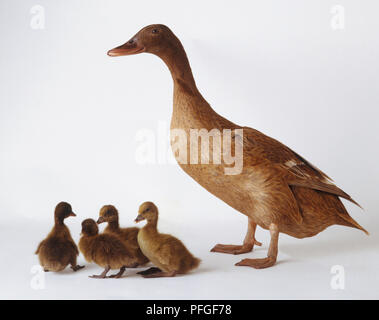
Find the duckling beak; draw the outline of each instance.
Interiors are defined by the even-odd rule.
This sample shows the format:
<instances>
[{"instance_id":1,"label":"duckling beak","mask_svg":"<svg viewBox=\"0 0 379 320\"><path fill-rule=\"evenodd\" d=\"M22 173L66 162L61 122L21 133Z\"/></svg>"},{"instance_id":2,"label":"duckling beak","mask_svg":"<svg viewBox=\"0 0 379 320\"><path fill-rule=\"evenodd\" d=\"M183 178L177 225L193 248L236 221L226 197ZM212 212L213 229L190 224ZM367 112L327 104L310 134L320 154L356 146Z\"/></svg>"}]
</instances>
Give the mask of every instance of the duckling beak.
<instances>
[{"instance_id":1,"label":"duckling beak","mask_svg":"<svg viewBox=\"0 0 379 320\"><path fill-rule=\"evenodd\" d=\"M145 220L145 218L140 214L136 217L135 222L137 223L143 220Z\"/></svg>"},{"instance_id":2,"label":"duckling beak","mask_svg":"<svg viewBox=\"0 0 379 320\"><path fill-rule=\"evenodd\" d=\"M145 49L140 43L136 37L131 38L129 41L122 45L112 49L107 52L108 56L114 57L119 56L131 55L141 53L145 51Z\"/></svg>"},{"instance_id":3,"label":"duckling beak","mask_svg":"<svg viewBox=\"0 0 379 320\"><path fill-rule=\"evenodd\" d=\"M69 216L73 216L76 217L76 214L73 212L72 211L69 215Z\"/></svg>"},{"instance_id":4,"label":"duckling beak","mask_svg":"<svg viewBox=\"0 0 379 320\"><path fill-rule=\"evenodd\" d=\"M97 224L100 224L105 222L105 219L103 217L99 217L98 221L97 219Z\"/></svg>"}]
</instances>

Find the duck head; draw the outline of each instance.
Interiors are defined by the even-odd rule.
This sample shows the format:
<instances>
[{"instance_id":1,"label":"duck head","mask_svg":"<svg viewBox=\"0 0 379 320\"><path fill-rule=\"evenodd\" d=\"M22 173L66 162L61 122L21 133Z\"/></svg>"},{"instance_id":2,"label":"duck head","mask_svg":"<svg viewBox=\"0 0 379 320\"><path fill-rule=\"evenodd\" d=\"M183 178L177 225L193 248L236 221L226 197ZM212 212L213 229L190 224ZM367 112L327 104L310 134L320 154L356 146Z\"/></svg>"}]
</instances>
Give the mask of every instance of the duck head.
<instances>
[{"instance_id":1,"label":"duck head","mask_svg":"<svg viewBox=\"0 0 379 320\"><path fill-rule=\"evenodd\" d=\"M84 219L86 220L82 221L82 232L81 234L85 236L94 236L98 234L98 227L94 219Z\"/></svg>"},{"instance_id":2,"label":"duck head","mask_svg":"<svg viewBox=\"0 0 379 320\"><path fill-rule=\"evenodd\" d=\"M201 95L198 91L186 53L179 39L175 35L167 26L160 24L155 24L147 26L140 30L137 34L124 44L108 51L108 55L113 57L117 56L132 55L142 53L144 52L154 54L164 61L171 73L173 80L190 95Z\"/></svg>"},{"instance_id":3,"label":"duck head","mask_svg":"<svg viewBox=\"0 0 379 320\"><path fill-rule=\"evenodd\" d=\"M121 56L137 54L145 52L155 54L159 56L167 51L180 45L181 46L180 42L174 34L167 26L160 24L154 24L145 27L142 29L134 36L128 41L124 44L108 51L108 55L113 57L117 56Z\"/></svg>"},{"instance_id":4,"label":"duck head","mask_svg":"<svg viewBox=\"0 0 379 320\"><path fill-rule=\"evenodd\" d=\"M66 202L62 202L58 203L55 209L55 214L54 212L55 217L55 221L58 222L62 223L64 219L65 219L70 216L76 216L76 215L72 210L72 208L70 204Z\"/></svg>"},{"instance_id":5,"label":"duck head","mask_svg":"<svg viewBox=\"0 0 379 320\"><path fill-rule=\"evenodd\" d=\"M140 205L138 213L138 215L135 220L135 222L139 222L145 220L149 221L148 222L152 221L156 221L158 218L158 209L154 203L152 202L144 202L144 203Z\"/></svg>"},{"instance_id":6,"label":"duck head","mask_svg":"<svg viewBox=\"0 0 379 320\"><path fill-rule=\"evenodd\" d=\"M118 212L116 208L112 205L106 205L102 207L99 213L99 219L97 220L97 224L100 224L106 222L118 222Z\"/></svg>"}]
</instances>

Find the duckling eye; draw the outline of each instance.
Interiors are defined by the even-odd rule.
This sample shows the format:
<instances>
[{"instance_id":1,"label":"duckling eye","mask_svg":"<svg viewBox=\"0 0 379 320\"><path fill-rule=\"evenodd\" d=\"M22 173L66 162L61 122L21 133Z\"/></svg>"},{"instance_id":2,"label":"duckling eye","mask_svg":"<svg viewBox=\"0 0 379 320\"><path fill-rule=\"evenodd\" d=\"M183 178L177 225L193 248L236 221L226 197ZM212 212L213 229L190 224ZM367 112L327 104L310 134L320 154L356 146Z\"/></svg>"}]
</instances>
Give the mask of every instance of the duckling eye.
<instances>
[{"instance_id":1,"label":"duckling eye","mask_svg":"<svg viewBox=\"0 0 379 320\"><path fill-rule=\"evenodd\" d=\"M158 33L159 32L158 29L154 29L153 28L152 33Z\"/></svg>"},{"instance_id":2,"label":"duckling eye","mask_svg":"<svg viewBox=\"0 0 379 320\"><path fill-rule=\"evenodd\" d=\"M144 210L145 213L149 211L151 209L148 208Z\"/></svg>"}]
</instances>

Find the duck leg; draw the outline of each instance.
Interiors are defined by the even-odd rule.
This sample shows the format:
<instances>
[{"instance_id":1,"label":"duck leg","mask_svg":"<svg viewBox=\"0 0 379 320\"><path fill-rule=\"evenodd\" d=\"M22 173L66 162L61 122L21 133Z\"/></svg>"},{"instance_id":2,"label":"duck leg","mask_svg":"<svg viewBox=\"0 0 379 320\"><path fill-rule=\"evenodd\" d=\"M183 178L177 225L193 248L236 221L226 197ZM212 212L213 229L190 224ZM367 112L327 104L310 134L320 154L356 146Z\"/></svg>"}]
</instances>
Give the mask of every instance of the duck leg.
<instances>
[{"instance_id":1,"label":"duck leg","mask_svg":"<svg viewBox=\"0 0 379 320\"><path fill-rule=\"evenodd\" d=\"M162 270L156 267L152 267L148 269L143 271L137 272L137 274L143 275L147 275L159 272L163 271Z\"/></svg>"},{"instance_id":2,"label":"duck leg","mask_svg":"<svg viewBox=\"0 0 379 320\"><path fill-rule=\"evenodd\" d=\"M117 274L110 275L109 278L120 278L123 274L125 271L126 267L124 265L123 268L122 266Z\"/></svg>"},{"instance_id":3,"label":"duck leg","mask_svg":"<svg viewBox=\"0 0 379 320\"><path fill-rule=\"evenodd\" d=\"M81 266L77 264L77 257L75 256L73 257L72 257L71 261L70 265L71 263L71 269L75 272L85 267L83 266Z\"/></svg>"},{"instance_id":4,"label":"duck leg","mask_svg":"<svg viewBox=\"0 0 379 320\"><path fill-rule=\"evenodd\" d=\"M250 218L248 218L248 227L246 235L242 245L232 245L218 244L211 249L211 252L217 252L222 253L233 254L235 255L240 254L247 253L252 251L255 244L256 245L260 246L263 244L255 240L255 233L257 224Z\"/></svg>"},{"instance_id":5,"label":"duck leg","mask_svg":"<svg viewBox=\"0 0 379 320\"><path fill-rule=\"evenodd\" d=\"M272 222L269 228L271 236L270 244L268 253L267 258L255 259L244 259L234 265L238 266L247 266L259 269L270 267L274 265L276 261L278 252L279 229L277 225L273 223Z\"/></svg>"},{"instance_id":6,"label":"duck leg","mask_svg":"<svg viewBox=\"0 0 379 320\"><path fill-rule=\"evenodd\" d=\"M110 268L108 265L100 275L96 275L88 276L91 278L102 279L106 278L106 275L110 269Z\"/></svg>"},{"instance_id":7,"label":"duck leg","mask_svg":"<svg viewBox=\"0 0 379 320\"><path fill-rule=\"evenodd\" d=\"M178 273L176 271L172 271L168 272L161 271L159 272L158 272L146 275L143 275L144 278L150 278L167 277L176 277L174 276Z\"/></svg>"},{"instance_id":8,"label":"duck leg","mask_svg":"<svg viewBox=\"0 0 379 320\"><path fill-rule=\"evenodd\" d=\"M86 266L75 265L71 265L71 269L75 272L85 267Z\"/></svg>"}]
</instances>

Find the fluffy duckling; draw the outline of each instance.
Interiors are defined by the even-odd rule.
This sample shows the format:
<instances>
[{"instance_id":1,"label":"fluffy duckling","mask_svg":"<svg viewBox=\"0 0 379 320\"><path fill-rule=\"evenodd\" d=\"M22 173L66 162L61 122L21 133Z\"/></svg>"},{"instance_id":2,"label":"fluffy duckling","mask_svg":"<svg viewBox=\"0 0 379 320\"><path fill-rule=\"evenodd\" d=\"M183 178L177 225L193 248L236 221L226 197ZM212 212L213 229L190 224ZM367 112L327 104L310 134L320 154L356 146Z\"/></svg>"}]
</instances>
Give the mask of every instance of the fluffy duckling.
<instances>
[{"instance_id":1,"label":"fluffy duckling","mask_svg":"<svg viewBox=\"0 0 379 320\"><path fill-rule=\"evenodd\" d=\"M153 202L144 202L139 208L139 213L135 221L137 222L147 219L147 224L138 232L138 242L143 254L160 269L154 268L149 269L147 273L142 273L143 277L149 278L162 277L173 277L177 274L184 274L199 266L200 260L192 255L180 240L168 234L160 234L157 229L158 215L158 209Z\"/></svg>"},{"instance_id":2,"label":"fluffy duckling","mask_svg":"<svg viewBox=\"0 0 379 320\"><path fill-rule=\"evenodd\" d=\"M73 212L70 204L65 202L60 202L55 209L55 224L53 228L46 238L39 245L35 253L38 254L40 264L44 269L45 272L50 271L54 271L56 272L64 270L69 263L74 272L85 267L83 266L77 265L77 257L79 253L78 249L72 238L69 230L63 220L70 216L77 216Z\"/></svg>"},{"instance_id":3,"label":"fluffy duckling","mask_svg":"<svg viewBox=\"0 0 379 320\"><path fill-rule=\"evenodd\" d=\"M101 208L99 214L99 218L97 222L99 224L106 222L108 223L107 227L104 229L104 233L109 233L118 235L128 248L133 255L137 260L138 266L146 264L149 260L143 254L139 246L137 238L139 230L140 229L136 227L120 228L119 223L119 216L118 211L115 206L111 205L106 205Z\"/></svg>"},{"instance_id":4,"label":"fluffy duckling","mask_svg":"<svg viewBox=\"0 0 379 320\"><path fill-rule=\"evenodd\" d=\"M104 271L99 275L89 276L92 278L107 278L107 274L110 269L120 269L120 271L116 274L109 276L111 278L120 278L124 272L126 267L136 267L137 261L130 250L117 235L108 233L98 234L98 226L93 219L87 219L82 222L82 234L79 244L79 248L88 262L93 262L104 268Z\"/></svg>"}]
</instances>

